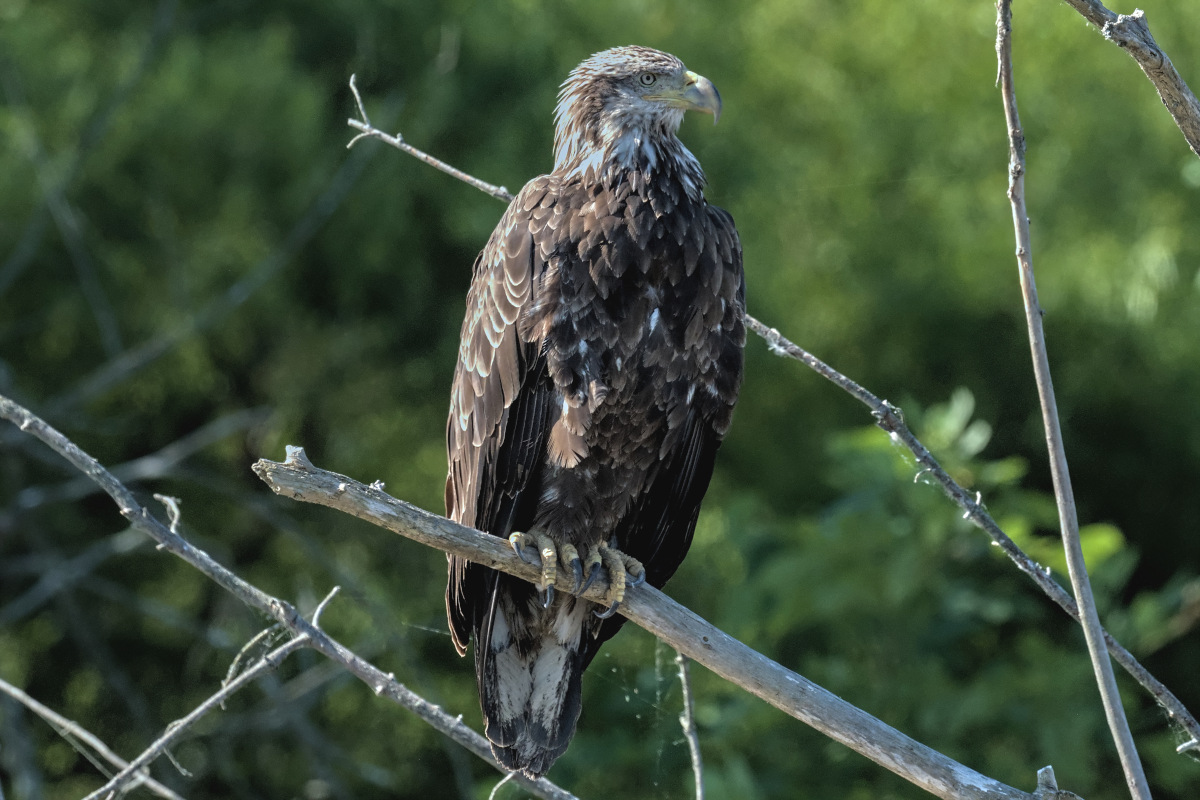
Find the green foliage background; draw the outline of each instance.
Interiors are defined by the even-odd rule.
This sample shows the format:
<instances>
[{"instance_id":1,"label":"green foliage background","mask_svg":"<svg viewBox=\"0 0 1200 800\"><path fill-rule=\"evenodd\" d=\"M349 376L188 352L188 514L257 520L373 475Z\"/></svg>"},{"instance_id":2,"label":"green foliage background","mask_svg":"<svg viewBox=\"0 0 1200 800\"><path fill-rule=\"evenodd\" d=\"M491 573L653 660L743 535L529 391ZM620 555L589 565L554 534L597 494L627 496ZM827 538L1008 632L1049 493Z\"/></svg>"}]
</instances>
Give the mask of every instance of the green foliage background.
<instances>
[{"instance_id":1,"label":"green foliage background","mask_svg":"<svg viewBox=\"0 0 1200 800\"><path fill-rule=\"evenodd\" d=\"M443 556L339 515L273 498L247 469L252 460L303 443L314 461L441 512L444 411L471 262L503 210L497 202L373 141L346 152L354 71L376 122L479 177L514 188L550 167L551 111L558 82L588 53L630 41L670 50L721 87L726 109L719 128L689 118L681 134L708 170L710 200L733 211L745 245L750 311L905 410L916 431L961 482L982 493L1002 525L1046 564L1061 566L1012 249L1004 121L995 81L994 10L990 2L783 0L470 3L465 0L95 3L78 0L0 0L0 391L28 405L138 487L181 497L186 535L258 586L309 609L336 583L345 591L323 618L331 632L423 695L479 725L470 663L456 658L443 622ZM742 400L690 556L668 591L727 631L904 731L993 777L1030 790L1037 767L1053 763L1061 785L1094 800L1125 796L1078 632L931 487L850 397L752 339ZM1200 335L1200 167L1136 66L1064 4L1041 0L1016 5L1017 91L1029 144L1028 198L1041 296L1087 546L1107 625L1194 710L1200 712ZM89 728L128 758L217 688L235 653L264 623L194 571L125 531L115 509L41 446L0 428L0 676ZM303 654L202 724L175 753L190 778L161 762L154 774L188 797L486 797L498 775L312 654ZM589 670L579 736L550 777L583 798L689 798L691 777L677 722L680 696L669 651L630 627ZM916 798L925 794L698 668L697 711L710 798ZM45 724L5 699L0 702L0 784L7 798L73 798L99 786L97 771ZM1139 689L1124 681L1127 708L1158 799L1200 796L1200 765L1173 753L1179 737ZM1184 0L1143 2L1157 39L1193 84L1200 83L1200 14Z\"/></svg>"}]
</instances>

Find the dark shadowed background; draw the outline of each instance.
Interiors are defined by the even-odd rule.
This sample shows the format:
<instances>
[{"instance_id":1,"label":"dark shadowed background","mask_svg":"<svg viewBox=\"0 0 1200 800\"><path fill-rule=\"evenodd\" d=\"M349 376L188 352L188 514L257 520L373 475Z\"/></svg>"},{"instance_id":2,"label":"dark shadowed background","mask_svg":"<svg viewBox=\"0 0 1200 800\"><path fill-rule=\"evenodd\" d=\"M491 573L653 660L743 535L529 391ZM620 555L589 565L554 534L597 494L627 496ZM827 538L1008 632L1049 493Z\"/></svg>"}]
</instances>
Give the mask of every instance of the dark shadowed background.
<instances>
[{"instance_id":1,"label":"dark shadowed background","mask_svg":"<svg viewBox=\"0 0 1200 800\"><path fill-rule=\"evenodd\" d=\"M709 173L709 200L732 211L743 237L750 312L904 409L910 424L961 483L980 492L1005 529L1065 582L1016 275L991 3L806 0L650 2L257 2L0 1L0 390L47 418L138 489L180 497L186 535L250 581L308 610L337 583L344 589L322 618L330 632L422 695L479 725L471 661L457 659L443 621L444 556L346 517L273 497L248 466L300 443L319 466L385 485L393 495L442 512L445 410L471 262L504 209L497 201L375 141L348 150L349 74L356 73L374 122L479 177L514 189L549 168L556 85L590 52L633 42L672 51L722 90L722 122L689 117L680 134ZM1079 631L973 529L845 393L750 339L744 392L689 556L667 592L734 635L918 739L991 776L1029 791L1036 768L1053 763L1061 786L1094 800L1126 796ZM1027 188L1037 274L1086 546L1105 624L1197 713L1200 705L1200 166L1136 65L1064 4L1032 0L1015 8L1016 89L1029 144ZM113 505L37 443L0 424L0 677L89 728L128 758L217 688L235 654L265 623L195 571L126 530ZM189 798L485 798L499 775L313 653L303 653L206 720L174 752L189 778L161 759L153 773ZM629 625L588 670L578 737L549 777L583 798L691 798L691 778L671 651ZM924 793L699 668L693 671L709 798L920 798ZM0 784L7 798L74 798L101 785L96 769L44 723L5 699L0 702ZM1174 753L1180 738L1141 690L1121 676L1128 711L1157 799L1200 796L1200 764ZM1200 13L1186 0L1145 0L1150 26L1185 78L1200 85Z\"/></svg>"}]
</instances>

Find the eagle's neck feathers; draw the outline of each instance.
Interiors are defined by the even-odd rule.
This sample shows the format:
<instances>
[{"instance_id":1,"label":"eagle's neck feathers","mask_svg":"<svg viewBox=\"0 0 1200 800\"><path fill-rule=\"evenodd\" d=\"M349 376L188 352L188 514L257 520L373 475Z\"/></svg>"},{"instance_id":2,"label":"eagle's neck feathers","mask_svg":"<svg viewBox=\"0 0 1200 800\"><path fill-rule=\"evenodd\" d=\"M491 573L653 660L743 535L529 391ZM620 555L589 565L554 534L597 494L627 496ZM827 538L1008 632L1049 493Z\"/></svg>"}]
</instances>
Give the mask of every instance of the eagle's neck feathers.
<instances>
[{"instance_id":1,"label":"eagle's neck feathers","mask_svg":"<svg viewBox=\"0 0 1200 800\"><path fill-rule=\"evenodd\" d=\"M561 93L555 113L555 173L568 178L609 183L617 182L631 172L642 172L648 177L678 181L692 200L700 200L705 182L704 174L697 159L675 135L685 113L680 108L664 108L647 111L645 105L627 98L604 81L569 82Z\"/></svg>"}]
</instances>

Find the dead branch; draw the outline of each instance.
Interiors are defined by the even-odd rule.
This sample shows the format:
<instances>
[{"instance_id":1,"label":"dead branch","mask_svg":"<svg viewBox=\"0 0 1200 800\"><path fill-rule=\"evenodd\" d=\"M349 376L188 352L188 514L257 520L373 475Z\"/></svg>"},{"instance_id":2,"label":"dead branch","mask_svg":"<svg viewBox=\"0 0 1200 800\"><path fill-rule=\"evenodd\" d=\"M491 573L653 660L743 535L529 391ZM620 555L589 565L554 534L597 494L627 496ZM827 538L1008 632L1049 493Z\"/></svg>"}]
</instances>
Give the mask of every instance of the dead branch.
<instances>
[{"instance_id":1,"label":"dead branch","mask_svg":"<svg viewBox=\"0 0 1200 800\"><path fill-rule=\"evenodd\" d=\"M696 662L938 797L956 800L1015 800L1032 796L982 775L918 742L739 642L649 585L628 588L619 613ZM519 559L504 539L484 534L391 497L381 489L313 466L300 447L288 447L288 459L282 463L261 459L252 468L277 494L341 511L422 543L532 582L540 579L540 569ZM602 602L607 586L602 580L579 596Z\"/></svg>"},{"instance_id":2,"label":"dead branch","mask_svg":"<svg viewBox=\"0 0 1200 800\"><path fill-rule=\"evenodd\" d=\"M1159 48L1151 33L1143 11L1137 9L1130 15L1116 14L1097 0L1065 0L1102 33L1105 38L1128 52L1154 86L1160 98L1196 155L1200 157L1200 103L1175 68L1167 54Z\"/></svg>"},{"instance_id":3,"label":"dead branch","mask_svg":"<svg viewBox=\"0 0 1200 800\"><path fill-rule=\"evenodd\" d=\"M287 656L309 643L307 635L301 634L265 656L235 679L224 683L221 689L204 701L185 717L172 723L158 739L100 788L86 796L83 800L99 800L119 791L134 779L139 771L146 769L158 756L163 755L179 736L206 714L223 703L227 698L265 673L276 668Z\"/></svg>"},{"instance_id":4,"label":"dead branch","mask_svg":"<svg viewBox=\"0 0 1200 800\"><path fill-rule=\"evenodd\" d=\"M1130 731L1105 645L1080 540L1077 514L1049 362L1042 319L1044 313L1039 305L1032 263L1032 248L1024 195L1025 157L1025 140L1018 113L1013 74L1011 44L1011 0L998 0L997 5L997 34L996 47L1009 143L1009 174L1008 195L1012 208L1019 274L1035 376L1050 459L1051 472L1069 575L1079 609L1085 638L1109 727L1116 746L1129 789L1136 800L1149 800L1151 795L1137 749Z\"/></svg>"},{"instance_id":5,"label":"dead branch","mask_svg":"<svg viewBox=\"0 0 1200 800\"><path fill-rule=\"evenodd\" d=\"M485 738L439 707L430 703L341 644L304 618L288 603L263 592L217 562L206 552L196 547L165 525L139 504L130 491L98 462L42 419L5 396L0 395L0 417L7 419L24 432L40 440L99 485L116 503L120 512L133 527L151 537L163 549L183 559L246 604L279 623L294 635L307 637L304 645L316 650L367 684L375 694L384 696L415 714L443 734L502 772L507 772L495 762ZM572 795L544 777L535 781L518 775L514 780L528 791L546 800L577 800Z\"/></svg>"},{"instance_id":6,"label":"dead branch","mask_svg":"<svg viewBox=\"0 0 1200 800\"><path fill-rule=\"evenodd\" d=\"M102 771L106 771L106 767L96 761L96 756L107 761L109 766L124 769L130 764L114 752L100 739L82 726L52 710L12 684L0 679L0 692L8 695L51 725L58 734L69 741L75 748ZM129 781L133 786L143 786L156 795L173 800L183 800L178 794L146 774L139 773L130 777Z\"/></svg>"}]
</instances>

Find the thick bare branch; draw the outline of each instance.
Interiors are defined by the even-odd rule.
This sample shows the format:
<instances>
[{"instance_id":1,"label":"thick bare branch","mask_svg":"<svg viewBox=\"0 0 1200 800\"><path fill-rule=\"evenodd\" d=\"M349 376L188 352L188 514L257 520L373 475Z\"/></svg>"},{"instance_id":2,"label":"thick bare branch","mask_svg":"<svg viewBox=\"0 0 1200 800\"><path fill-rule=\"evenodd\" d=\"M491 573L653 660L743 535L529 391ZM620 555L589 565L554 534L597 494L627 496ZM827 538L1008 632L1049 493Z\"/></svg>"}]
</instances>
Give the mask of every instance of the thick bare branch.
<instances>
[{"instance_id":1,"label":"thick bare branch","mask_svg":"<svg viewBox=\"0 0 1200 800\"><path fill-rule=\"evenodd\" d=\"M1031 795L988 778L914 740L736 640L649 585L628 588L619 613L710 670L939 797L959 800L1027 798ZM394 498L377 488L313 466L300 448L288 448L288 460L282 463L260 459L253 469L277 494L336 509L417 541L533 582L540 579L539 567L522 562L503 538L483 534ZM607 586L600 582L579 596L602 602Z\"/></svg>"},{"instance_id":2,"label":"thick bare branch","mask_svg":"<svg viewBox=\"0 0 1200 800\"><path fill-rule=\"evenodd\" d=\"M1096 0L1065 0L1092 24L1101 31L1105 38L1127 51L1154 86L1160 98L1196 155L1200 157L1200 103L1176 69L1167 54L1159 48L1149 29L1144 13L1139 9L1128 15L1116 14Z\"/></svg>"},{"instance_id":3,"label":"thick bare branch","mask_svg":"<svg viewBox=\"0 0 1200 800\"><path fill-rule=\"evenodd\" d=\"M1033 271L1030 232L1024 197L1025 141L1019 118L1015 94L1011 47L1011 0L1000 0L997 4L997 50L1001 86L1009 139L1009 174L1008 197L1012 207L1018 267L1034 369L1050 460L1052 479L1069 574L1080 613L1087 646L1108 722L1131 794L1137 800L1149 800L1151 796L1141 762L1125 715L1095 604L1080 540L1077 514L1046 346L1045 335Z\"/></svg>"},{"instance_id":4,"label":"thick bare branch","mask_svg":"<svg viewBox=\"0 0 1200 800\"><path fill-rule=\"evenodd\" d=\"M12 422L22 431L40 440L99 485L116 503L120 512L134 527L152 538L159 546L186 561L243 602L281 624L295 635L307 637L306 644L355 675L377 694L388 698L412 712L443 734L501 771L507 772L493 760L485 738L439 707L430 703L335 640L306 620L288 603L265 593L242 579L171 530L137 502L132 493L97 461L44 421L7 397L0 395L0 416ZM574 796L544 778L533 780L518 775L514 780L525 789L546 800L575 800Z\"/></svg>"}]
</instances>

